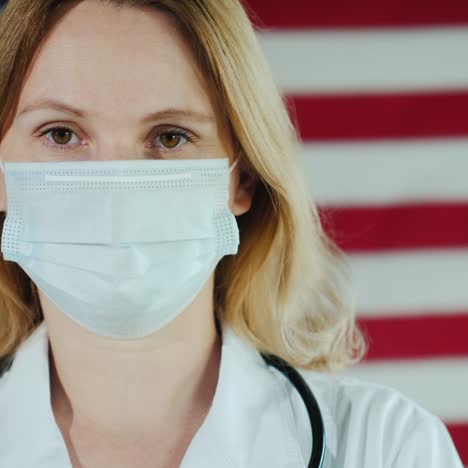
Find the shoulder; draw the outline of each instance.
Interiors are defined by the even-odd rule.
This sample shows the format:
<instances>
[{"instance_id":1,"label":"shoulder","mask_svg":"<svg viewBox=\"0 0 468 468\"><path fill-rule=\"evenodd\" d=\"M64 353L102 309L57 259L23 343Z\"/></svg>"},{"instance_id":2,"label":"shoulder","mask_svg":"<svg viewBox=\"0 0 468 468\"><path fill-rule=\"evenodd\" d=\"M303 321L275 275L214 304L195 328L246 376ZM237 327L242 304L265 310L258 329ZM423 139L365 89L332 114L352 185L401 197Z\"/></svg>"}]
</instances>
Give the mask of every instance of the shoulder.
<instances>
[{"instance_id":1,"label":"shoulder","mask_svg":"<svg viewBox=\"0 0 468 468\"><path fill-rule=\"evenodd\" d=\"M388 386L353 377L340 375L339 373L321 373L310 371L298 370L311 388L322 394L337 419L343 422L352 420L351 416L377 415L387 424L396 424L400 425L407 421L413 421L419 419L436 418L431 413L396 389ZM398 421L395 421L395 415L398 415Z\"/></svg>"},{"instance_id":2,"label":"shoulder","mask_svg":"<svg viewBox=\"0 0 468 468\"><path fill-rule=\"evenodd\" d=\"M374 468L380 466L426 468L462 468L461 462L446 428L442 421L417 403L391 387L347 376L309 371L299 370L316 397L323 414L326 436L328 441L334 449L337 466L348 466L346 460L358 457L362 461L360 467L368 466L364 460L371 460Z\"/></svg>"}]
</instances>

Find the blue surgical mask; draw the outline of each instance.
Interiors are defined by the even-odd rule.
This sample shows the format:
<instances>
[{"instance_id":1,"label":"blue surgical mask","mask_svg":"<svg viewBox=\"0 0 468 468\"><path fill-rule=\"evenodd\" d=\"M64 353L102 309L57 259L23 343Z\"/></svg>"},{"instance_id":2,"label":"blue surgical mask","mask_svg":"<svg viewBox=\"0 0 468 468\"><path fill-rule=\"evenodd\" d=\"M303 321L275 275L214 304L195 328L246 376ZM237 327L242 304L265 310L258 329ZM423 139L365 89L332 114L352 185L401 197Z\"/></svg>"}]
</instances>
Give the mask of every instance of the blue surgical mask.
<instances>
[{"instance_id":1,"label":"blue surgical mask","mask_svg":"<svg viewBox=\"0 0 468 468\"><path fill-rule=\"evenodd\" d=\"M4 259L18 263L41 290L63 313L85 328L99 335L120 339L140 338L155 332L183 312L196 297L223 256L237 254L239 238L237 222L228 205L230 174L236 163L229 167L227 158L188 160L123 160L60 162L5 162L3 168L5 175L8 204L1 242Z\"/></svg>"}]
</instances>

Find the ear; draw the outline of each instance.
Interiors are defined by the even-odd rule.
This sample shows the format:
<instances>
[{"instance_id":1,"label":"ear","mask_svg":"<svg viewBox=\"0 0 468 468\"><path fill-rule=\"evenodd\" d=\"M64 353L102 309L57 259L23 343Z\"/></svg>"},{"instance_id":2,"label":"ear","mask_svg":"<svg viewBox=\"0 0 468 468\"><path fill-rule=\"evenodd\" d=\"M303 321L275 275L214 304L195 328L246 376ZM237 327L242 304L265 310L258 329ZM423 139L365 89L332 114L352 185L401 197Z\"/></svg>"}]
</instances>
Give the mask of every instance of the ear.
<instances>
[{"instance_id":1,"label":"ear","mask_svg":"<svg viewBox=\"0 0 468 468\"><path fill-rule=\"evenodd\" d=\"M230 206L232 213L236 216L246 213L251 207L258 181L258 176L249 173L238 166L231 172L230 197Z\"/></svg>"}]
</instances>

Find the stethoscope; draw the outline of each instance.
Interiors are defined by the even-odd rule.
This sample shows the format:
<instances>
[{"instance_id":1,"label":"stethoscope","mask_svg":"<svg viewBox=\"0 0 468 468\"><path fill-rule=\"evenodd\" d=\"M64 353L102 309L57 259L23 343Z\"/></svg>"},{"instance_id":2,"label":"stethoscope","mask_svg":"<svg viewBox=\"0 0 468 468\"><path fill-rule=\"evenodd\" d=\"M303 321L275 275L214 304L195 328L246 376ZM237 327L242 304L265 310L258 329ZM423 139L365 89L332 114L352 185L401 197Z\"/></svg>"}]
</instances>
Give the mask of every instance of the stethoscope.
<instances>
[{"instance_id":1,"label":"stethoscope","mask_svg":"<svg viewBox=\"0 0 468 468\"><path fill-rule=\"evenodd\" d=\"M320 410L317 401L309 387L297 370L290 366L287 362L275 355L267 355L260 353L267 364L272 366L279 370L291 383L296 389L300 395L306 407L310 421L313 440L311 456L309 461L308 468L322 468L325 454L325 438L324 425Z\"/></svg>"}]
</instances>

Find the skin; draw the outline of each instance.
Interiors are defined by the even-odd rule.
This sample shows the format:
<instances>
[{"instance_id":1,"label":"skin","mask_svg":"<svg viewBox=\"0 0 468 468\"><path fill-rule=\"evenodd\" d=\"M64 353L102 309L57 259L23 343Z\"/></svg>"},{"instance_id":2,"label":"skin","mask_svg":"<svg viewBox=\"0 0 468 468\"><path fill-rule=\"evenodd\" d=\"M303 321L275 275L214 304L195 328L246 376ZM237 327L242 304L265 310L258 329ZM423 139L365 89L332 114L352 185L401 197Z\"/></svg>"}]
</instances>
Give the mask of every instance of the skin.
<instances>
[{"instance_id":1,"label":"skin","mask_svg":"<svg viewBox=\"0 0 468 468\"><path fill-rule=\"evenodd\" d=\"M36 57L21 93L18 109L0 145L1 157L7 161L37 161L160 158L200 158L235 157L226 122L222 120L210 87L197 67L189 47L171 19L163 13L150 9L125 8L121 10L96 0L85 0L73 8L50 33ZM68 449L73 467L179 467L189 443L206 417L217 386L221 344L215 328L212 296L214 283L211 275L195 300L175 319L156 333L138 340L122 341L101 337L85 330L56 308L39 289L40 298L49 335L51 403L55 418ZM238 166L231 175L229 204L234 215L241 215L250 209L255 186L254 181L240 178ZM162 117L142 123L143 116L169 108L190 110L211 116L212 120L202 121L185 117ZM80 117L72 113L51 108L21 113L24 108L45 99L53 99L77 108L87 114ZM197 136L194 142L167 133L167 127L188 130ZM42 136L37 135L57 123L65 125L70 132L51 132ZM1 209L6 210L6 193L2 183L0 194Z\"/></svg>"}]
</instances>

